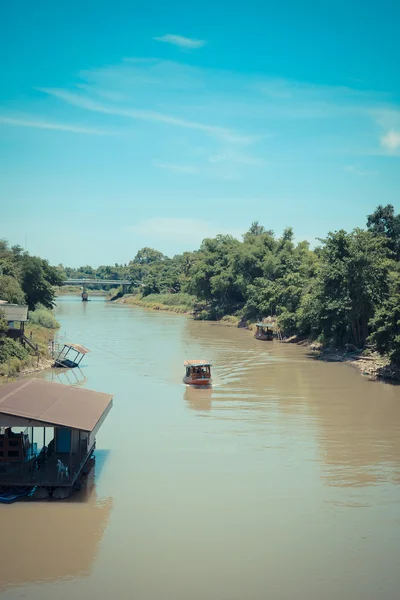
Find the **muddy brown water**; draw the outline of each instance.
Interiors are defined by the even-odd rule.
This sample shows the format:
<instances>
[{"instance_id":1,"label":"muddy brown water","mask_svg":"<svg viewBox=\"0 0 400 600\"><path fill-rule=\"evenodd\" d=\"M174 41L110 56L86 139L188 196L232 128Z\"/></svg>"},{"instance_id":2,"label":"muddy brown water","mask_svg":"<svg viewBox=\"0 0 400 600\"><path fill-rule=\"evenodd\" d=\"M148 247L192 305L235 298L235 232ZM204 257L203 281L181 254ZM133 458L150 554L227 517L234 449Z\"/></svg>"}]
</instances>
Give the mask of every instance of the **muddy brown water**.
<instances>
[{"instance_id":1,"label":"muddy brown water","mask_svg":"<svg viewBox=\"0 0 400 600\"><path fill-rule=\"evenodd\" d=\"M73 296L60 297L57 310L62 335L91 349L79 370L45 374L48 378L115 394L114 405L97 438L96 465L87 490L68 502L18 503L0 507L1 554L0 559L0 597L5 599L60 600L74 598L156 600L355 600L398 599L400 592L400 388L367 381L348 365L320 363L307 357L307 352L295 346L257 341L248 332L211 323L193 321L182 316L113 304L94 296L88 304ZM196 391L182 384L184 359L205 357L213 362L214 389Z\"/></svg>"}]
</instances>

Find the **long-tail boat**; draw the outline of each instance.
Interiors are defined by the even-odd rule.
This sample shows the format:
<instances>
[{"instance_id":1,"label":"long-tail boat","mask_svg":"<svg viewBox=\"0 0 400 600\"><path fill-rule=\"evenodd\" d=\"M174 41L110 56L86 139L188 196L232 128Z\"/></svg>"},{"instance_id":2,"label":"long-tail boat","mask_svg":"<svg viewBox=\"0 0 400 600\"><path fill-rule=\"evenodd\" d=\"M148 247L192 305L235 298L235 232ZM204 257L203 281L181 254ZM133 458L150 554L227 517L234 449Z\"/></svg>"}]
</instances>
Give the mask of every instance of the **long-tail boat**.
<instances>
[{"instance_id":1,"label":"long-tail boat","mask_svg":"<svg viewBox=\"0 0 400 600\"><path fill-rule=\"evenodd\" d=\"M211 363L207 361L203 360L185 360L184 365L186 370L185 375L183 379L184 383L195 386L209 386L211 383Z\"/></svg>"}]
</instances>

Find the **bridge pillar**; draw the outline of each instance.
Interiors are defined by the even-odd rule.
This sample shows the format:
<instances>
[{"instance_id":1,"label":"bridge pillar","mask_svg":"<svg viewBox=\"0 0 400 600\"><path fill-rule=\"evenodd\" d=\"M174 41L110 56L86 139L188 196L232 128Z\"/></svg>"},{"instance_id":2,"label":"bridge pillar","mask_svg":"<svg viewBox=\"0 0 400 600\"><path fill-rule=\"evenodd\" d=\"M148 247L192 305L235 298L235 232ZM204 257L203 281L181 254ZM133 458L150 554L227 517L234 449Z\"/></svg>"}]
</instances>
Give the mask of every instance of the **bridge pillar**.
<instances>
[{"instance_id":1,"label":"bridge pillar","mask_svg":"<svg viewBox=\"0 0 400 600\"><path fill-rule=\"evenodd\" d=\"M88 296L86 284L84 282L83 286L82 295L82 301L88 301Z\"/></svg>"}]
</instances>

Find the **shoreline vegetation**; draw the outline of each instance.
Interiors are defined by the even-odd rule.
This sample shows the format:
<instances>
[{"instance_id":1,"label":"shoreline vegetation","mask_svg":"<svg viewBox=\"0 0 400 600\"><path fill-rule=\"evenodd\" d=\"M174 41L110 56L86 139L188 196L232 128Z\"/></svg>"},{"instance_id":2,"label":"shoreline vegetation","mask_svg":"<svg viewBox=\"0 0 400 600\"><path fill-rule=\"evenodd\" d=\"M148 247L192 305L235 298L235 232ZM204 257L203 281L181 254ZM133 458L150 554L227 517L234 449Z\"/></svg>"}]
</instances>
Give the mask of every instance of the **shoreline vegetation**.
<instances>
[{"instance_id":1,"label":"shoreline vegetation","mask_svg":"<svg viewBox=\"0 0 400 600\"><path fill-rule=\"evenodd\" d=\"M52 363L49 348L50 343L59 327L53 313L53 309L55 297L54 288L62 283L62 277L58 269L50 265L47 261L35 256L31 256L19 246L10 247L6 241L0 240L0 299L8 303L28 306L28 317L23 334L19 328L19 322L9 323L5 317L5 312L0 309L0 383L21 376L48 368Z\"/></svg>"},{"instance_id":2,"label":"shoreline vegetation","mask_svg":"<svg viewBox=\"0 0 400 600\"><path fill-rule=\"evenodd\" d=\"M282 341L308 345L313 356L323 360L346 362L355 366L373 379L400 380L400 216L392 205L378 207L366 220L366 228L357 228L350 232L342 230L331 232L312 249L308 241L296 241L292 228L286 228L279 237L255 221L239 240L228 234L204 239L198 249L170 257L153 248L143 247L129 263L110 266L69 268L62 265L53 267L38 257L31 257L19 247L9 248L6 242L0 242L0 298L13 302L26 302L33 316L39 304L48 309L53 308L55 292L80 294L79 288L62 288L64 279L127 280L131 282L130 289L104 287L101 291L88 290L89 294L106 294L110 300L156 310L167 310L182 314L192 314L195 319L208 320L250 329L258 321L270 319L278 326Z\"/></svg>"},{"instance_id":3,"label":"shoreline vegetation","mask_svg":"<svg viewBox=\"0 0 400 600\"><path fill-rule=\"evenodd\" d=\"M124 271L124 276L132 281L131 294L117 301L149 308L191 314L197 319L211 320L235 326L250 328L259 320L272 319L278 327L281 339L309 346L313 356L322 360L347 362L373 379L400 381L400 215L396 214L392 205L380 206L366 218L366 228L357 228L350 232L343 230L331 232L312 249L307 241L295 242L293 230L287 227L280 238L255 221L240 240L226 234L204 239L198 250L185 252L171 258L152 248L141 248Z\"/></svg>"},{"instance_id":4,"label":"shoreline vegetation","mask_svg":"<svg viewBox=\"0 0 400 600\"><path fill-rule=\"evenodd\" d=\"M309 338L300 338L295 335L280 341L286 344L294 344L310 350L310 359L315 359L327 362L338 362L345 363L359 371L373 381L378 380L395 382L400 380L400 371L384 356L369 349L354 351L339 348L325 347L320 343L316 342ZM127 294L115 301L117 303L131 305L153 310L172 312L198 319L195 312L196 306L196 298L183 294L154 294L144 297L139 294ZM226 326L242 328L252 333L255 331L255 322L244 322L240 317L233 315L224 315L218 322ZM271 317L269 322L276 323Z\"/></svg>"}]
</instances>

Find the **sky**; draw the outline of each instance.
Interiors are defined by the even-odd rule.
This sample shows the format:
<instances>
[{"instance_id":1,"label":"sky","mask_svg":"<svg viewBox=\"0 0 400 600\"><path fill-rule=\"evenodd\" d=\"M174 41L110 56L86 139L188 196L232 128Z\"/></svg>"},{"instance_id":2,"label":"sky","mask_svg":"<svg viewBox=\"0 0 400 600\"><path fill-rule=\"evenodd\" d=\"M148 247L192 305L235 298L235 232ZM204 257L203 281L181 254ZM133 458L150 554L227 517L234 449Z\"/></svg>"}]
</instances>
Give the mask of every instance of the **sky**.
<instances>
[{"instance_id":1,"label":"sky","mask_svg":"<svg viewBox=\"0 0 400 600\"><path fill-rule=\"evenodd\" d=\"M0 11L0 237L54 263L71 266L128 263L142 246L152 246L169 255L197 248L204 238L221 233L240 237L255 220L280 235L285 227L292 226L297 240L309 240L311 244L331 231L365 226L366 218L379 204L391 203L400 211L400 35L400 3L393 0L290 0L272 1L182 0L134 2L127 0L1 0Z\"/></svg>"}]
</instances>

